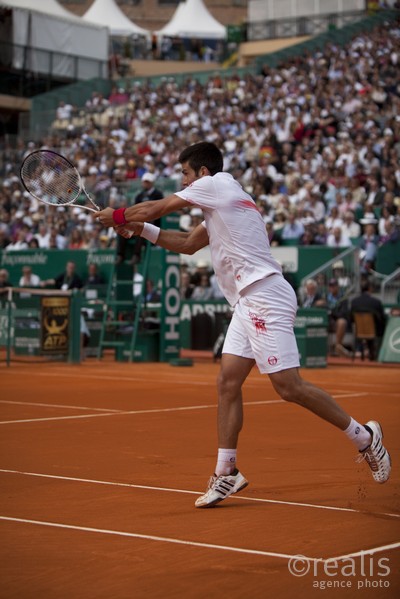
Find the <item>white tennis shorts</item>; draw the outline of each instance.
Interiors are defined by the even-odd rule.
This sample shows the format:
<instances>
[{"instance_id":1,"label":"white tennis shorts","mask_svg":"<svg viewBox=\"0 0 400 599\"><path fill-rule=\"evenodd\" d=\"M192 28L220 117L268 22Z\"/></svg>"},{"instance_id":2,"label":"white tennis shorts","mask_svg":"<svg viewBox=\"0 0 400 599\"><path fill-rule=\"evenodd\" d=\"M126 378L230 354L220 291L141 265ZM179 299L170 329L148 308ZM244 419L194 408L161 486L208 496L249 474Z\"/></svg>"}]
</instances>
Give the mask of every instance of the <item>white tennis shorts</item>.
<instances>
[{"instance_id":1,"label":"white tennis shorts","mask_svg":"<svg viewBox=\"0 0 400 599\"><path fill-rule=\"evenodd\" d=\"M280 275L274 274L256 282L245 289L235 307L232 319L228 329L222 352L256 360L260 372L268 374L291 368L299 368L299 354L293 327L297 310L297 299L294 291L290 284Z\"/></svg>"}]
</instances>

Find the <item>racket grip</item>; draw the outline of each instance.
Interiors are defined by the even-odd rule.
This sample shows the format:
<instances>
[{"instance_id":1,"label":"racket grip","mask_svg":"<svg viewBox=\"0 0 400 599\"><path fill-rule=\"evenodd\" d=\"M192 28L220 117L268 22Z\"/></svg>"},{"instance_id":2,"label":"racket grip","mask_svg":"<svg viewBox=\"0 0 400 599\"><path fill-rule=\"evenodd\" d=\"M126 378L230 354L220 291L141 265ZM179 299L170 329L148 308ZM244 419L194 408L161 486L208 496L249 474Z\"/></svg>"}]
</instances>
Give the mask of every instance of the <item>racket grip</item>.
<instances>
[{"instance_id":1,"label":"racket grip","mask_svg":"<svg viewBox=\"0 0 400 599\"><path fill-rule=\"evenodd\" d=\"M134 234L133 232L128 230L129 229L122 229L119 233L122 235L126 238L131 238L135 235Z\"/></svg>"}]
</instances>

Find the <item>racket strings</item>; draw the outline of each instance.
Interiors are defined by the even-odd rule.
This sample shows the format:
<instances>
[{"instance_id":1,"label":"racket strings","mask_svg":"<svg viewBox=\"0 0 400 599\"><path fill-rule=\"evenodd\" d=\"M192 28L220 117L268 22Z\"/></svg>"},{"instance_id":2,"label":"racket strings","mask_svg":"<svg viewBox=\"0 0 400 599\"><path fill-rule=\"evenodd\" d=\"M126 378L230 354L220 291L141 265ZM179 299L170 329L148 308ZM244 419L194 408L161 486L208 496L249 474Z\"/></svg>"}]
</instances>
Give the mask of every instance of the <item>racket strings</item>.
<instances>
[{"instance_id":1,"label":"racket strings","mask_svg":"<svg viewBox=\"0 0 400 599\"><path fill-rule=\"evenodd\" d=\"M24 162L21 169L21 176L25 185L30 193L48 203L61 205L73 202L80 194L82 190L79 176L74 166L61 156L54 153L41 151L28 156Z\"/></svg>"}]
</instances>

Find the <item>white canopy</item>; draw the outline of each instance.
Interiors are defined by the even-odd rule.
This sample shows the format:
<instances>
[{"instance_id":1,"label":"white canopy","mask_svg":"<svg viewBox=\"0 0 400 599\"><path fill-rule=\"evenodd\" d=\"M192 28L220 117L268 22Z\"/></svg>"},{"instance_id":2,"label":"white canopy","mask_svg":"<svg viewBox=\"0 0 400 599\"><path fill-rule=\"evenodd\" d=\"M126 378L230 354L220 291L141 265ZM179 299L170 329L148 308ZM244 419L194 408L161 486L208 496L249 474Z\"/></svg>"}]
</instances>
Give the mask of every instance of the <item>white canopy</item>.
<instances>
[{"instance_id":1,"label":"white canopy","mask_svg":"<svg viewBox=\"0 0 400 599\"><path fill-rule=\"evenodd\" d=\"M133 23L123 12L115 2L114 0L95 0L90 7L82 17L86 21L92 22L104 26L108 27L112 36L124 36L139 35L149 37L149 32Z\"/></svg>"},{"instance_id":2,"label":"white canopy","mask_svg":"<svg viewBox=\"0 0 400 599\"><path fill-rule=\"evenodd\" d=\"M27 68L33 72L49 74L73 78L84 79L102 76L107 76L108 48L108 41L109 33L106 27L87 22L67 11L55 0L0 0L0 5L12 9L11 19L2 26L0 33L1 39L13 44L11 60L13 67L18 69ZM25 54L24 47L30 48L29 52Z\"/></svg>"},{"instance_id":3,"label":"white canopy","mask_svg":"<svg viewBox=\"0 0 400 599\"><path fill-rule=\"evenodd\" d=\"M171 19L157 34L161 36L202 39L222 39L226 37L226 28L213 17L204 4L203 0L183 0L177 7L174 14Z\"/></svg>"}]
</instances>

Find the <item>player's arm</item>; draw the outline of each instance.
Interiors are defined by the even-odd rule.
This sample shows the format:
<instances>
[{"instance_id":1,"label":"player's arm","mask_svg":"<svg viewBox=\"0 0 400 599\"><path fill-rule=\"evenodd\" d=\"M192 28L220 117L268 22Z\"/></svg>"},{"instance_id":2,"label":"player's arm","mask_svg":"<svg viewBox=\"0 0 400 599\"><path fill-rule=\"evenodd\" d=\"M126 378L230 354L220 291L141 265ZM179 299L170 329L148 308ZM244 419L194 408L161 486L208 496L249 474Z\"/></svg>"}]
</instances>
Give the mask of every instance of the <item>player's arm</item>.
<instances>
[{"instance_id":1,"label":"player's arm","mask_svg":"<svg viewBox=\"0 0 400 599\"><path fill-rule=\"evenodd\" d=\"M166 215L192 205L190 203L173 194L161 200L146 201L127 208L123 208L115 210L109 207L95 214L95 217L106 227L113 227L132 222L147 222L156 220Z\"/></svg>"},{"instance_id":2,"label":"player's arm","mask_svg":"<svg viewBox=\"0 0 400 599\"><path fill-rule=\"evenodd\" d=\"M209 244L208 234L206 228L201 224L196 227L192 232L183 232L172 230L164 230L148 223L136 222L131 222L114 228L118 233L125 237L129 237L133 235L144 237L159 246L177 253L189 254L190 255Z\"/></svg>"}]
</instances>

